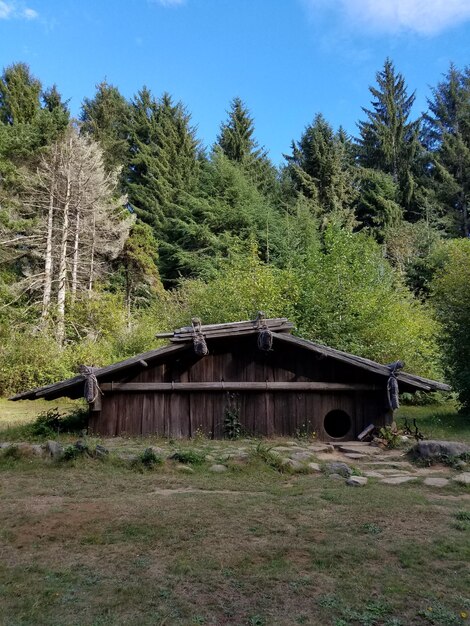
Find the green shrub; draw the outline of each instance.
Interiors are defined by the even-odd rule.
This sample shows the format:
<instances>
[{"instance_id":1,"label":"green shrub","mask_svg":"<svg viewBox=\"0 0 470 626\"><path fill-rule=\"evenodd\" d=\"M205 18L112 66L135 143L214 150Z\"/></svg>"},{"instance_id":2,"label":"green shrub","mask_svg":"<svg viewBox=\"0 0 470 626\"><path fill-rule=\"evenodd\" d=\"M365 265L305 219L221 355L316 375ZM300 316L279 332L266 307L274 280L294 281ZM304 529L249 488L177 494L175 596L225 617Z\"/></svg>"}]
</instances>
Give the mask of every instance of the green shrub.
<instances>
[{"instance_id":1,"label":"green shrub","mask_svg":"<svg viewBox=\"0 0 470 626\"><path fill-rule=\"evenodd\" d=\"M51 437L56 435L61 431L62 416L56 407L40 413L35 420L30 426L30 431L33 436L44 437Z\"/></svg>"},{"instance_id":2,"label":"green shrub","mask_svg":"<svg viewBox=\"0 0 470 626\"><path fill-rule=\"evenodd\" d=\"M199 465L204 463L205 457L204 455L193 450L179 450L172 454L170 458L174 460L184 464Z\"/></svg>"},{"instance_id":3,"label":"green shrub","mask_svg":"<svg viewBox=\"0 0 470 626\"><path fill-rule=\"evenodd\" d=\"M149 469L153 468L155 465L159 465L163 464L163 459L155 454L152 448L148 448L139 455L139 462L145 467Z\"/></svg>"}]
</instances>

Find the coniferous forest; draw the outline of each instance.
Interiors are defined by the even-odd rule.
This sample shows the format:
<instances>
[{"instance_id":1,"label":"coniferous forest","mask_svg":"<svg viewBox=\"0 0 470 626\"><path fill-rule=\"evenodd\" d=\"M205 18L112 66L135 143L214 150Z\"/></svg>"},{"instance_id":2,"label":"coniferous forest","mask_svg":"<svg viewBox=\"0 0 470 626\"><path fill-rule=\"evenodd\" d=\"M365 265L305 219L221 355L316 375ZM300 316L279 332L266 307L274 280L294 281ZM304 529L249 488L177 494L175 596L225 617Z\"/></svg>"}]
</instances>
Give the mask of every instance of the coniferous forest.
<instances>
[{"instance_id":1,"label":"coniferous forest","mask_svg":"<svg viewBox=\"0 0 470 626\"><path fill-rule=\"evenodd\" d=\"M83 98L79 119L71 119L67 98L54 86L43 85L24 62L5 67L0 78L0 394L7 394L74 375L80 364L103 365L158 345L155 333L188 324L192 315L210 323L253 318L257 311L292 319L300 336L385 363L402 358L408 371L435 378L445 377L459 393L462 404L470 407L470 69L451 66L432 89L426 112L414 113L415 93L389 58L371 80L370 93L354 136L330 125L326 115L313 112L301 136L285 147L284 164L276 168L256 138L256 126L248 104L236 96L221 113L220 131L213 146L202 145L187 107L167 93L154 94L145 86L128 101L114 84L99 83L94 94Z\"/></svg>"}]
</instances>

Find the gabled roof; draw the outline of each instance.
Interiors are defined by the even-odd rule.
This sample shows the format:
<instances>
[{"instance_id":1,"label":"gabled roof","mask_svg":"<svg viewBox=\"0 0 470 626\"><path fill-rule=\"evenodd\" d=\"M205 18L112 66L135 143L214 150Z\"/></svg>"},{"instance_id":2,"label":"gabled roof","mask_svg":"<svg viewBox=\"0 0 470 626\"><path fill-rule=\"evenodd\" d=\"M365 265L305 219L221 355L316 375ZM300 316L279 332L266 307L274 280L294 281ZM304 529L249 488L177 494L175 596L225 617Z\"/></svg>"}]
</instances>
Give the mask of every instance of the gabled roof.
<instances>
[{"instance_id":1,"label":"gabled roof","mask_svg":"<svg viewBox=\"0 0 470 626\"><path fill-rule=\"evenodd\" d=\"M274 345L285 343L327 358L334 359L385 378L390 377L390 370L388 366L288 334L294 325L285 318L248 321L203 326L199 328L209 343L213 340L225 338L235 338L258 333L260 323L270 329L275 339ZM169 333L163 333L156 336L169 338L173 344L153 350L105 367L95 369L94 374L99 382L106 382L115 378L116 374L122 375L126 370L134 370L163 362L168 357L192 349L193 327L185 327ZM51 400L61 397L79 398L83 396L85 376L79 375L69 379L18 394L9 399L13 401L42 398ZM407 391L449 391L450 387L443 383L401 372L397 376L398 381L405 385Z\"/></svg>"}]
</instances>

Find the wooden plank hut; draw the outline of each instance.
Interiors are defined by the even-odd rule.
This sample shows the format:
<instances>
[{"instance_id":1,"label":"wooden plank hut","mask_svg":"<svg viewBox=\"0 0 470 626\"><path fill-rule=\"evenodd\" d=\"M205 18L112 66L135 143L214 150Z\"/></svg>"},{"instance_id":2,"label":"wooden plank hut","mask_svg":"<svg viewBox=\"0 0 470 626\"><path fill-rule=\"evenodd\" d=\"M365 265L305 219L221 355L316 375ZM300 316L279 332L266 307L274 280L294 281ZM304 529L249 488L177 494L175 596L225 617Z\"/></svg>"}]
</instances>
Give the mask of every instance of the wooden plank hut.
<instances>
[{"instance_id":1,"label":"wooden plank hut","mask_svg":"<svg viewBox=\"0 0 470 626\"><path fill-rule=\"evenodd\" d=\"M352 440L371 423L378 427L391 423L399 392L450 390L447 385L400 371L401 362L385 365L291 335L292 324L286 318L266 319L259 313L257 320L201 326L199 320L193 320L193 325L160 335L170 339L169 345L102 368L83 368L77 377L13 396L12 400L43 398L48 400L86 397L90 406L89 431L103 436L128 435L153 435L176 438L191 437L198 431L215 438L224 437L224 424L228 415L236 419L247 434L267 436L280 435L291 436L302 430L314 430L320 440Z\"/></svg>"}]
</instances>

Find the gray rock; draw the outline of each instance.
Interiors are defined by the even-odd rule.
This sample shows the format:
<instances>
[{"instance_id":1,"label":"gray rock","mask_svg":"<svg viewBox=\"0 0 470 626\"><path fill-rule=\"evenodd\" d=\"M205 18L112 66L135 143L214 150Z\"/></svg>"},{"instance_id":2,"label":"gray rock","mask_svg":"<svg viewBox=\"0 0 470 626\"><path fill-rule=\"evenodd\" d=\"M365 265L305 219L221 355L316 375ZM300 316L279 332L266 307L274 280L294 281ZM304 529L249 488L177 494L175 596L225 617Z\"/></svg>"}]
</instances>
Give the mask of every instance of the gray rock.
<instances>
[{"instance_id":1,"label":"gray rock","mask_svg":"<svg viewBox=\"0 0 470 626\"><path fill-rule=\"evenodd\" d=\"M3 442L1 443L0 444L0 449L7 449L11 447L13 445L9 442Z\"/></svg>"},{"instance_id":2,"label":"gray rock","mask_svg":"<svg viewBox=\"0 0 470 626\"><path fill-rule=\"evenodd\" d=\"M305 471L305 469L304 465L300 461L292 459L284 459L281 463L282 468L283 468L287 471L298 472Z\"/></svg>"},{"instance_id":3,"label":"gray rock","mask_svg":"<svg viewBox=\"0 0 470 626\"><path fill-rule=\"evenodd\" d=\"M39 444L33 444L32 443L31 448L33 455L38 456L42 456L45 454L45 450L43 446Z\"/></svg>"},{"instance_id":4,"label":"gray rock","mask_svg":"<svg viewBox=\"0 0 470 626\"><path fill-rule=\"evenodd\" d=\"M192 474L194 473L194 469L191 467L187 465L182 464L178 464L177 466L176 464L176 470L183 473Z\"/></svg>"},{"instance_id":5,"label":"gray rock","mask_svg":"<svg viewBox=\"0 0 470 626\"><path fill-rule=\"evenodd\" d=\"M337 461L326 463L325 467L325 471L329 474L338 474L345 478L351 477L352 472L351 468L345 463Z\"/></svg>"},{"instance_id":6,"label":"gray rock","mask_svg":"<svg viewBox=\"0 0 470 626\"><path fill-rule=\"evenodd\" d=\"M384 478L384 476L382 473L375 471L364 471L364 475L371 478Z\"/></svg>"},{"instance_id":7,"label":"gray rock","mask_svg":"<svg viewBox=\"0 0 470 626\"><path fill-rule=\"evenodd\" d=\"M311 452L305 451L300 451L302 452L297 452L291 455L291 459L294 460L302 462L303 461L307 461L311 459L313 455Z\"/></svg>"},{"instance_id":8,"label":"gray rock","mask_svg":"<svg viewBox=\"0 0 470 626\"><path fill-rule=\"evenodd\" d=\"M430 440L426 441L420 441L413 449L414 452L421 457L427 459L438 458L442 456L453 457L458 457L466 453L470 453L470 446L463 443L458 442L434 440Z\"/></svg>"},{"instance_id":9,"label":"gray rock","mask_svg":"<svg viewBox=\"0 0 470 626\"><path fill-rule=\"evenodd\" d=\"M344 453L352 454L375 455L381 454L382 451L379 448L368 445L363 445L349 444L347 445L340 445L339 450Z\"/></svg>"},{"instance_id":10,"label":"gray rock","mask_svg":"<svg viewBox=\"0 0 470 626\"><path fill-rule=\"evenodd\" d=\"M331 473L333 474L329 474L329 478L331 479L338 480L344 480L344 476L340 476L342 475L335 473Z\"/></svg>"},{"instance_id":11,"label":"gray rock","mask_svg":"<svg viewBox=\"0 0 470 626\"><path fill-rule=\"evenodd\" d=\"M20 455L24 457L31 457L35 455L36 455L36 453L31 444L23 442L21 442L15 445Z\"/></svg>"},{"instance_id":12,"label":"gray rock","mask_svg":"<svg viewBox=\"0 0 470 626\"><path fill-rule=\"evenodd\" d=\"M78 451L83 454L84 453L88 452L88 447L86 443L82 440L77 440L74 445L75 449Z\"/></svg>"},{"instance_id":13,"label":"gray rock","mask_svg":"<svg viewBox=\"0 0 470 626\"><path fill-rule=\"evenodd\" d=\"M368 483L368 478L364 476L352 476L346 481L347 486L359 487L364 486Z\"/></svg>"},{"instance_id":14,"label":"gray rock","mask_svg":"<svg viewBox=\"0 0 470 626\"><path fill-rule=\"evenodd\" d=\"M392 477L388 477L381 480L380 482L386 484L397 485L417 480L417 477L413 476L394 476Z\"/></svg>"},{"instance_id":15,"label":"gray rock","mask_svg":"<svg viewBox=\"0 0 470 626\"><path fill-rule=\"evenodd\" d=\"M167 453L163 448L152 446L154 447L147 448L150 450L158 457L162 457L163 459L166 455Z\"/></svg>"},{"instance_id":16,"label":"gray rock","mask_svg":"<svg viewBox=\"0 0 470 626\"><path fill-rule=\"evenodd\" d=\"M450 480L442 477L426 477L423 481L425 485L435 487L443 487L448 485Z\"/></svg>"},{"instance_id":17,"label":"gray rock","mask_svg":"<svg viewBox=\"0 0 470 626\"><path fill-rule=\"evenodd\" d=\"M361 460L367 458L366 455L358 453L344 453L344 456L352 460Z\"/></svg>"},{"instance_id":18,"label":"gray rock","mask_svg":"<svg viewBox=\"0 0 470 626\"><path fill-rule=\"evenodd\" d=\"M468 485L470 485L470 472L464 472L454 477L453 480L461 484Z\"/></svg>"},{"instance_id":19,"label":"gray rock","mask_svg":"<svg viewBox=\"0 0 470 626\"><path fill-rule=\"evenodd\" d=\"M98 458L106 458L109 454L109 450L103 446L99 444L97 444L95 450L95 456Z\"/></svg>"},{"instance_id":20,"label":"gray rock","mask_svg":"<svg viewBox=\"0 0 470 626\"><path fill-rule=\"evenodd\" d=\"M312 473L317 472L321 472L321 465L315 462L309 462L307 465L307 469Z\"/></svg>"},{"instance_id":21,"label":"gray rock","mask_svg":"<svg viewBox=\"0 0 470 626\"><path fill-rule=\"evenodd\" d=\"M63 447L59 442L50 440L46 442L46 453L51 457L57 459L62 457L63 455Z\"/></svg>"},{"instance_id":22,"label":"gray rock","mask_svg":"<svg viewBox=\"0 0 470 626\"><path fill-rule=\"evenodd\" d=\"M331 444L313 443L309 445L308 444L308 449L312 451L313 453L320 452L333 452L334 448Z\"/></svg>"},{"instance_id":23,"label":"gray rock","mask_svg":"<svg viewBox=\"0 0 470 626\"><path fill-rule=\"evenodd\" d=\"M213 472L214 473L222 473L227 471L228 469L225 465L219 464L213 464L213 465L209 467L209 471Z\"/></svg>"}]
</instances>

